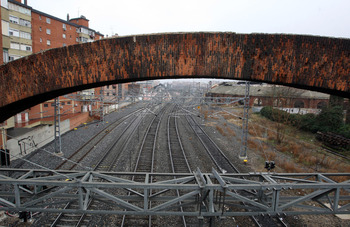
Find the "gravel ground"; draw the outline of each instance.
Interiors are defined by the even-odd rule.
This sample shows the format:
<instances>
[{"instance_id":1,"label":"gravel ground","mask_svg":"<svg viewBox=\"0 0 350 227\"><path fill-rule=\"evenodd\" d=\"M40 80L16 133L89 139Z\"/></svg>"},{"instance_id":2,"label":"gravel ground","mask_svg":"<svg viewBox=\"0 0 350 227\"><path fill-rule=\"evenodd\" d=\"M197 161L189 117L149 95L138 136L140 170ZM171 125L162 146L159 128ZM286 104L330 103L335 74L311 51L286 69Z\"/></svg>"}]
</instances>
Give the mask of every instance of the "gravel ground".
<instances>
[{"instance_id":1,"label":"gravel ground","mask_svg":"<svg viewBox=\"0 0 350 227\"><path fill-rule=\"evenodd\" d=\"M139 108L142 104L135 104L125 107L120 110L105 116L105 123L101 123L97 121L88 123L86 126L79 126L77 130L71 130L61 136L62 146L62 152L65 158L69 156L91 138L96 134L108 126L108 122L113 122L120 118L125 116L135 110ZM32 168L37 169L41 166L48 168L53 169L61 162L61 158L54 155L54 141L44 147L39 149L35 152L33 152L23 159L31 160L30 161L39 165L34 165L30 163L18 159L11 162L11 168Z\"/></svg>"}]
</instances>

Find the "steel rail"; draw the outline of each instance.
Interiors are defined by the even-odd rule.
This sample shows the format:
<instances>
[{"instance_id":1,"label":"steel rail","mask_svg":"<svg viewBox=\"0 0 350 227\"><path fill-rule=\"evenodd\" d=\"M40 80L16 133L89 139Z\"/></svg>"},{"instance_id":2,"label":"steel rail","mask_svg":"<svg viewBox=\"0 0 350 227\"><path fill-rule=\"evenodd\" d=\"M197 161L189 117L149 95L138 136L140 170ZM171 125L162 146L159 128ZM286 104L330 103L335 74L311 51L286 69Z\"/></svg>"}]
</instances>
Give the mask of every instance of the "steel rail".
<instances>
[{"instance_id":1,"label":"steel rail","mask_svg":"<svg viewBox=\"0 0 350 227\"><path fill-rule=\"evenodd\" d=\"M227 172L232 173L237 173L239 172L237 168L231 163L227 157L222 151L210 137L197 123L193 118L192 116L186 114L186 118L190 126L201 142L205 148L210 157L218 169L223 173Z\"/></svg>"},{"instance_id":2,"label":"steel rail","mask_svg":"<svg viewBox=\"0 0 350 227\"><path fill-rule=\"evenodd\" d=\"M192 116L186 115L186 118L191 127L205 148L207 152L217 167L221 171L224 173L227 171L230 173L240 173L240 172L227 157L223 152L210 137L197 123L193 118ZM259 223L259 218L254 216L250 216L253 222L258 226L263 226L261 225L263 224ZM281 225L286 226L288 225L283 221L278 218L276 219ZM264 220L270 222L272 221L270 220ZM271 223L267 224L271 227ZM210 141L209 144L205 143L209 141ZM220 158L220 155L222 155L222 158ZM202 133L203 135L199 134ZM216 154L221 154L219 155ZM232 169L229 168L231 167Z\"/></svg>"},{"instance_id":3,"label":"steel rail","mask_svg":"<svg viewBox=\"0 0 350 227\"><path fill-rule=\"evenodd\" d=\"M178 130L176 118L176 116L168 116L167 126L167 132L168 144L169 154L172 170L173 173L184 172L190 173L191 169L182 144ZM184 227L188 226L187 225L187 224L185 216L181 216L182 223ZM181 212L185 212L181 204L183 203L179 202L180 207L179 208ZM180 193L179 190L175 190L178 197L180 197ZM173 113L175 109L176 109L174 105ZM182 167L181 170L177 168ZM176 159L176 164L175 162Z\"/></svg>"},{"instance_id":4,"label":"steel rail","mask_svg":"<svg viewBox=\"0 0 350 227\"><path fill-rule=\"evenodd\" d=\"M157 138L159 130L161 120L168 106L166 104L159 112L159 113L154 116L146 131L146 132L139 150L137 160L134 168L134 172L149 172L153 173L154 165L154 157L156 145ZM121 223L121 226L124 226L126 221L126 215L123 215ZM151 226L152 217L148 215L148 225ZM136 181L143 181L146 179L137 178ZM132 179L134 182L135 178L133 175ZM132 194L129 190L128 195ZM149 180L152 182L152 176ZM151 207L151 204L148 205Z\"/></svg>"},{"instance_id":5,"label":"steel rail","mask_svg":"<svg viewBox=\"0 0 350 227\"><path fill-rule=\"evenodd\" d=\"M205 148L210 157L219 170L223 173L227 172L230 173L239 173L239 170L233 165L222 151L210 137L197 123L193 118L192 116L186 115L186 118L191 127ZM256 218L257 217L251 216L252 221L258 226L262 226L261 225Z\"/></svg>"},{"instance_id":6,"label":"steel rail","mask_svg":"<svg viewBox=\"0 0 350 227\"><path fill-rule=\"evenodd\" d=\"M71 170L89 154L95 147L98 144L111 132L127 119L133 115L143 110L145 108L141 108L121 118L104 128L93 137L91 138L67 158L59 165L54 169L66 169ZM72 165L66 168L61 168L68 164L68 163Z\"/></svg>"},{"instance_id":7,"label":"steel rail","mask_svg":"<svg viewBox=\"0 0 350 227\"><path fill-rule=\"evenodd\" d=\"M101 158L97 163L93 169L93 171L96 171L103 162L111 153L114 149L115 145L120 141L123 136L125 136L125 132L129 129L136 120L139 119L139 120L140 121L136 122L137 126L133 128L131 134L134 132L135 128L140 124L141 120L137 117L134 118L123 130L120 134L120 136L109 146L107 150ZM53 226L57 226L59 222L62 218L64 214L63 213L59 213L51 225L53 227ZM76 226L81 226L84 220L86 215L82 214L76 222ZM131 116L140 111L135 111L135 112L123 118L123 122ZM68 209L72 204L72 202L68 202L63 209ZM120 151L113 160L113 163L119 157ZM91 199L88 204L90 206L94 203ZM112 163L111 165L109 165L108 171L110 171L113 165ZM124 147L126 143L124 143L123 147L124 149Z\"/></svg>"}]
</instances>

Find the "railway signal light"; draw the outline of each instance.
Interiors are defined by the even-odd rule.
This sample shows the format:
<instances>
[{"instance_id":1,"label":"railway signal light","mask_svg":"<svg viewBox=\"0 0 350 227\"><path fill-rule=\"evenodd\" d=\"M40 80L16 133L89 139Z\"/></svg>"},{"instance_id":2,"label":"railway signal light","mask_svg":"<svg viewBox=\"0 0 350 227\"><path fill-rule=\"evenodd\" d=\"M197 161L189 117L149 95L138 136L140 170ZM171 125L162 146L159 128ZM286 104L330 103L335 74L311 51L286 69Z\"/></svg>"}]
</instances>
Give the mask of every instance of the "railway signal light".
<instances>
[{"instance_id":1,"label":"railway signal light","mask_svg":"<svg viewBox=\"0 0 350 227\"><path fill-rule=\"evenodd\" d=\"M275 168L275 162L273 161L269 162L271 161L265 161L265 167L268 171Z\"/></svg>"}]
</instances>

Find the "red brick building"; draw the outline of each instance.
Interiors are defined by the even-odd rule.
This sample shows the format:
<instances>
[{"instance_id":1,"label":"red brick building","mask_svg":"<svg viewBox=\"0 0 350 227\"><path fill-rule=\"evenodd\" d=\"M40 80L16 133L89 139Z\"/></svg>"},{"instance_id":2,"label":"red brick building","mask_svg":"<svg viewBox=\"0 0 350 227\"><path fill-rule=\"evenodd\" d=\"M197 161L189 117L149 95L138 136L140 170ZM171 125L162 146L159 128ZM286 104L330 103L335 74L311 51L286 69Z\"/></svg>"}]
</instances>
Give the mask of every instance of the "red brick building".
<instances>
[{"instance_id":1,"label":"red brick building","mask_svg":"<svg viewBox=\"0 0 350 227\"><path fill-rule=\"evenodd\" d=\"M82 43L96 41L104 37L101 33L97 32L89 27L89 20L83 16L76 18L70 19L68 14L66 20L58 18L52 15L34 9L28 5L28 0L1 0L1 17L3 22L0 26L4 23L8 28L2 29L2 34L0 37L0 44L3 51L0 61L5 63L25 56L29 54L35 53L49 49L62 47ZM33 107L21 113L14 117L16 124L20 126L29 121L52 117L54 114L54 100L53 99ZM64 97L60 97L61 113L66 114L74 114L83 110L83 106L86 102L75 101ZM2 41L5 37L9 45L5 47ZM25 45L29 52L22 51ZM17 49L12 49L13 46L19 48ZM4 59L5 53L7 53L6 59Z\"/></svg>"},{"instance_id":2,"label":"red brick building","mask_svg":"<svg viewBox=\"0 0 350 227\"><path fill-rule=\"evenodd\" d=\"M67 20L63 20L39 11L32 9L32 25L33 47L33 53L38 52L47 49L60 47L99 40L105 36L96 31L89 28L89 20L82 16L80 18L70 19L67 15Z\"/></svg>"},{"instance_id":3,"label":"red brick building","mask_svg":"<svg viewBox=\"0 0 350 227\"><path fill-rule=\"evenodd\" d=\"M51 16L35 10L32 10L32 28L33 50L34 53L51 48L55 48L70 45L77 44L77 40L78 34L76 31L76 27L66 21L55 18Z\"/></svg>"}]
</instances>

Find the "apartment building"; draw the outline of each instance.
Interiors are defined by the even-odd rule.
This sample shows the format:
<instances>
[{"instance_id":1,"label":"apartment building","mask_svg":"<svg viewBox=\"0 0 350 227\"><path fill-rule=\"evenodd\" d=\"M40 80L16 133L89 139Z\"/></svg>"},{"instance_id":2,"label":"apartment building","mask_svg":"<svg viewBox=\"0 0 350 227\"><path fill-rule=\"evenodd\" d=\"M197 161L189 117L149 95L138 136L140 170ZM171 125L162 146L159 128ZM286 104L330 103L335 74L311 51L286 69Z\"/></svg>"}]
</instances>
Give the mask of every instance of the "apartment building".
<instances>
[{"instance_id":1,"label":"apartment building","mask_svg":"<svg viewBox=\"0 0 350 227\"><path fill-rule=\"evenodd\" d=\"M1 29L2 33L0 43L3 52L0 61L4 63L15 60L22 57L48 49L61 47L88 42L92 42L104 38L103 34L89 28L89 20L84 16L70 19L68 14L66 20L58 18L52 15L37 10L28 5L28 0L1 0ZM50 100L33 107L15 116L15 120L17 124L22 124L31 120L45 118L53 116L54 110L54 100ZM84 102L79 102L74 100L70 100L64 97L60 97L60 102L62 110L65 114L72 114L80 112L84 109Z\"/></svg>"},{"instance_id":2,"label":"apartment building","mask_svg":"<svg viewBox=\"0 0 350 227\"><path fill-rule=\"evenodd\" d=\"M9 61L15 60L33 53L32 47L31 20L31 8L28 6L23 4L19 4L15 1L11 1L1 0L1 16L2 24L1 22L2 36L2 46L3 52L2 61L5 63Z\"/></svg>"},{"instance_id":3,"label":"apartment building","mask_svg":"<svg viewBox=\"0 0 350 227\"><path fill-rule=\"evenodd\" d=\"M1 27L2 33L0 46L1 45L3 51L2 60L5 63L43 50L71 45L82 43L95 41L104 38L103 34L89 28L89 21L84 15L77 18L70 19L67 14L67 21L32 8L28 4L28 0L1 0Z\"/></svg>"}]
</instances>

